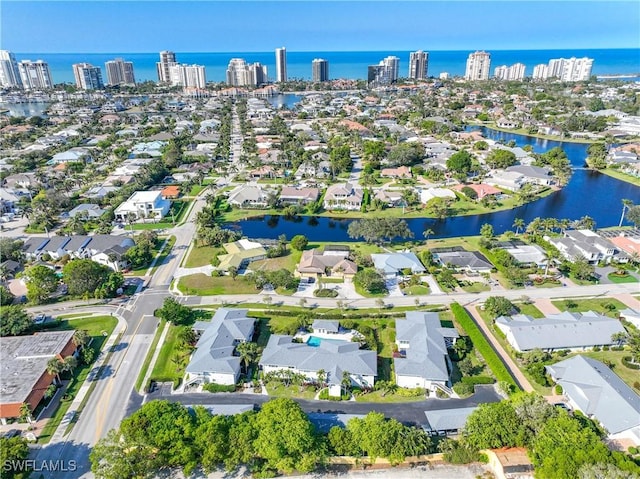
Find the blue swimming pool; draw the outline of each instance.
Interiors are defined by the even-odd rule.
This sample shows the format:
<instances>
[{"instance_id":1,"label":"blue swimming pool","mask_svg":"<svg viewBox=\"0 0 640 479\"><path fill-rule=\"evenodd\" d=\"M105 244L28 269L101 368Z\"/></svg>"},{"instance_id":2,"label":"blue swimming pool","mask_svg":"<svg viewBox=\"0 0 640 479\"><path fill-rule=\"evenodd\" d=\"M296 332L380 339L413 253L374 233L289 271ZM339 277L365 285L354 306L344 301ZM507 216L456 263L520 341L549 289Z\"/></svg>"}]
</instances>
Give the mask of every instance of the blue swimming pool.
<instances>
[{"instance_id":1,"label":"blue swimming pool","mask_svg":"<svg viewBox=\"0 0 640 479\"><path fill-rule=\"evenodd\" d=\"M312 347L318 347L323 341L331 343L342 343L346 342L345 340L335 339L320 338L315 336L310 336L308 339L306 344Z\"/></svg>"}]
</instances>

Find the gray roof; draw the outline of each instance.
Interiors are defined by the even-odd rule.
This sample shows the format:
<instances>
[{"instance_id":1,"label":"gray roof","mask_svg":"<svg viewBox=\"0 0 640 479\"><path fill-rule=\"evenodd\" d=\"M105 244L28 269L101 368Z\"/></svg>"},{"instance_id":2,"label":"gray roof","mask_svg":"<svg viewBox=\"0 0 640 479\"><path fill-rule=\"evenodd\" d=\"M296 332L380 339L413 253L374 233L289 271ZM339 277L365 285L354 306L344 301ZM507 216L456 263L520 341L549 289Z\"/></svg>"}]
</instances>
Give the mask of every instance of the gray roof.
<instances>
[{"instance_id":1,"label":"gray roof","mask_svg":"<svg viewBox=\"0 0 640 479\"><path fill-rule=\"evenodd\" d=\"M315 320L312 325L312 329L315 331L321 329L327 330L328 331L337 333L339 330L339 321L323 320Z\"/></svg>"},{"instance_id":2,"label":"gray roof","mask_svg":"<svg viewBox=\"0 0 640 479\"><path fill-rule=\"evenodd\" d=\"M380 254L371 254L372 260L376 269L383 271L386 274L398 274L401 270L409 268L414 273L418 273L426 271L423 265L414 253L410 252L398 252L400 253Z\"/></svg>"},{"instance_id":3,"label":"gray roof","mask_svg":"<svg viewBox=\"0 0 640 479\"><path fill-rule=\"evenodd\" d=\"M246 412L255 410L255 404L222 404L208 405L198 405L199 407L203 407L213 415L221 415L228 416L241 414ZM192 409L197 406L189 405L185 405L186 408Z\"/></svg>"},{"instance_id":4,"label":"gray roof","mask_svg":"<svg viewBox=\"0 0 640 479\"><path fill-rule=\"evenodd\" d=\"M542 167L523 165L515 165L506 168L506 171L519 173L527 177L532 178L543 179L548 180L551 175L551 170L546 167Z\"/></svg>"},{"instance_id":5,"label":"gray roof","mask_svg":"<svg viewBox=\"0 0 640 479\"><path fill-rule=\"evenodd\" d=\"M640 397L602 362L580 355L572 357L545 368L562 387L564 393L585 415L595 417L610 434L615 434L633 428L640 428Z\"/></svg>"},{"instance_id":6,"label":"gray roof","mask_svg":"<svg viewBox=\"0 0 640 479\"><path fill-rule=\"evenodd\" d=\"M43 332L28 336L0 337L0 403L4 404L25 402L37 382L46 371L47 363L51 358L61 353L64 348L73 337L74 331L62 331L58 332Z\"/></svg>"},{"instance_id":7,"label":"gray roof","mask_svg":"<svg viewBox=\"0 0 640 479\"><path fill-rule=\"evenodd\" d=\"M427 428L430 431L436 432L441 431L458 431L464 428L467 418L478 408L476 407L457 408L425 411L425 415L428 423Z\"/></svg>"},{"instance_id":8,"label":"gray roof","mask_svg":"<svg viewBox=\"0 0 640 479\"><path fill-rule=\"evenodd\" d=\"M84 203L86 204L81 204L77 206L68 212L68 216L71 218L78 214L86 211L89 218L98 218L107 211L105 209L101 209L97 204Z\"/></svg>"},{"instance_id":9,"label":"gray roof","mask_svg":"<svg viewBox=\"0 0 640 479\"><path fill-rule=\"evenodd\" d=\"M434 258L442 264L447 265L449 264L457 268L465 268L472 271L479 270L488 270L494 267L485 256L475 251L451 251L449 252L434 252Z\"/></svg>"},{"instance_id":10,"label":"gray roof","mask_svg":"<svg viewBox=\"0 0 640 479\"><path fill-rule=\"evenodd\" d=\"M362 419L366 416L365 415L333 413L308 413L307 415L309 419L320 433L328 433L331 428L335 426L345 428L350 420L355 418Z\"/></svg>"},{"instance_id":11,"label":"gray roof","mask_svg":"<svg viewBox=\"0 0 640 479\"><path fill-rule=\"evenodd\" d=\"M618 319L607 317L590 311L583 313L574 313L566 312L549 315L545 318L535 319L526 315L515 315L511 317L501 316L495 320L499 328L505 332L512 346L520 351L528 351L536 348L545 349L557 349L589 347L613 344L611 337L614 333L625 332L624 328Z\"/></svg>"},{"instance_id":12,"label":"gray roof","mask_svg":"<svg viewBox=\"0 0 640 479\"><path fill-rule=\"evenodd\" d=\"M72 252L80 252L84 250L89 250L95 253L102 252L117 247L128 248L134 245L134 241L126 236L108 235L76 235L72 236L53 236L50 238L32 237L27 240L23 247L23 251L28 254L35 254L47 252L56 252L62 250Z\"/></svg>"},{"instance_id":13,"label":"gray roof","mask_svg":"<svg viewBox=\"0 0 640 479\"><path fill-rule=\"evenodd\" d=\"M292 336L272 335L262 355L259 365L266 366L288 368L294 368L300 371L315 372L324 369L328 376L327 381L331 384L339 384L342 379L342 373L346 371L353 375L377 376L377 359L375 351L361 350L358 343L343 341L337 342L323 341L316 348L303 343L292 343Z\"/></svg>"},{"instance_id":14,"label":"gray roof","mask_svg":"<svg viewBox=\"0 0 640 479\"><path fill-rule=\"evenodd\" d=\"M396 319L396 341L409 341L409 345L406 351L406 357L394 359L396 375L421 377L427 380L447 381L449 377L446 361L447 351L445 336L455 338L460 337L455 329L447 328L442 328L438 313L428 312L411 311L406 313L406 319Z\"/></svg>"},{"instance_id":15,"label":"gray roof","mask_svg":"<svg viewBox=\"0 0 640 479\"><path fill-rule=\"evenodd\" d=\"M254 319L246 317L247 310L239 309L220 308L214 315L210 323L204 330L197 344L197 348L185 370L187 373L196 374L216 373L225 374L238 374L240 370L240 356L234 356L235 346L238 342L250 341L254 330ZM203 322L198 322L193 329L200 330L204 326Z\"/></svg>"}]
</instances>

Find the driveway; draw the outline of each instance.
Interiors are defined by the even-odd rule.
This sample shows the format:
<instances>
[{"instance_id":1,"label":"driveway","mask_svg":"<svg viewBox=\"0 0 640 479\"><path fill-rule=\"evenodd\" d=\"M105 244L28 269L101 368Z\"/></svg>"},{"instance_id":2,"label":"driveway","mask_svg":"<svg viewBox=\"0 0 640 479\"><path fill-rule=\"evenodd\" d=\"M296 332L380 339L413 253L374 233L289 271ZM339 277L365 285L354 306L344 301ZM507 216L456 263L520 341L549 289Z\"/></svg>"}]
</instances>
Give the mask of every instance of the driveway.
<instances>
[{"instance_id":1,"label":"driveway","mask_svg":"<svg viewBox=\"0 0 640 479\"><path fill-rule=\"evenodd\" d=\"M388 292L388 297L403 297L404 295L399 285L398 278L394 276L389 275L385 277L385 282Z\"/></svg>"},{"instance_id":2,"label":"driveway","mask_svg":"<svg viewBox=\"0 0 640 479\"><path fill-rule=\"evenodd\" d=\"M298 285L298 290L291 296L309 298L314 298L314 292L318 285L317 281L312 282L308 282L301 280Z\"/></svg>"},{"instance_id":3,"label":"driveway","mask_svg":"<svg viewBox=\"0 0 640 479\"><path fill-rule=\"evenodd\" d=\"M552 304L551 299L541 298L534 301L534 305L545 315L556 314L561 312L555 305Z\"/></svg>"}]
</instances>

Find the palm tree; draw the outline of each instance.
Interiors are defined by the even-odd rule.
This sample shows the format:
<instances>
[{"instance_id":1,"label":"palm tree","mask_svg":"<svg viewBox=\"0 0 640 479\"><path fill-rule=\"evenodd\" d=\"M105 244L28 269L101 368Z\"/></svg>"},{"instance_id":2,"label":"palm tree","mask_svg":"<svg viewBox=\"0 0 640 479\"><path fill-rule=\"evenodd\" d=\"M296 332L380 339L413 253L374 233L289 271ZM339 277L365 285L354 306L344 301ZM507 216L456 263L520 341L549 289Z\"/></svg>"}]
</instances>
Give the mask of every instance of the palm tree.
<instances>
[{"instance_id":1,"label":"palm tree","mask_svg":"<svg viewBox=\"0 0 640 479\"><path fill-rule=\"evenodd\" d=\"M324 369L320 369L317 373L317 380L320 387L324 387L326 383L327 378L327 374L325 370Z\"/></svg>"},{"instance_id":2,"label":"palm tree","mask_svg":"<svg viewBox=\"0 0 640 479\"><path fill-rule=\"evenodd\" d=\"M72 339L73 344L78 348L82 348L83 347L87 344L89 340L89 336L86 330L75 330Z\"/></svg>"},{"instance_id":3,"label":"palm tree","mask_svg":"<svg viewBox=\"0 0 640 479\"><path fill-rule=\"evenodd\" d=\"M71 373L77 366L78 365L78 361L76 357L72 355L64 358L63 362L63 371Z\"/></svg>"},{"instance_id":4,"label":"palm tree","mask_svg":"<svg viewBox=\"0 0 640 479\"><path fill-rule=\"evenodd\" d=\"M611 335L611 341L616 343L617 347L623 344L628 338L628 336L626 332L618 332Z\"/></svg>"},{"instance_id":5,"label":"palm tree","mask_svg":"<svg viewBox=\"0 0 640 479\"><path fill-rule=\"evenodd\" d=\"M46 369L47 373L54 376L54 380L57 385L61 383L59 375L63 370L63 364L61 360L57 357L52 357L47 363Z\"/></svg>"},{"instance_id":6,"label":"palm tree","mask_svg":"<svg viewBox=\"0 0 640 479\"><path fill-rule=\"evenodd\" d=\"M20 407L19 412L21 420L22 419L23 419L30 424L31 424L33 420L32 416L32 412L30 407L28 403L23 403Z\"/></svg>"},{"instance_id":7,"label":"palm tree","mask_svg":"<svg viewBox=\"0 0 640 479\"><path fill-rule=\"evenodd\" d=\"M425 243L428 243L429 237L434 234L434 231L432 230L433 229L427 228L422 233L425 238Z\"/></svg>"},{"instance_id":8,"label":"palm tree","mask_svg":"<svg viewBox=\"0 0 640 479\"><path fill-rule=\"evenodd\" d=\"M520 231L524 229L525 223L523 219L521 218L515 218L512 226L515 228L516 235L517 235L521 232Z\"/></svg>"},{"instance_id":9,"label":"palm tree","mask_svg":"<svg viewBox=\"0 0 640 479\"><path fill-rule=\"evenodd\" d=\"M132 212L128 212L125 218L127 223L129 224L131 232L133 232L133 223L135 223L137 216L136 214Z\"/></svg>"},{"instance_id":10,"label":"palm tree","mask_svg":"<svg viewBox=\"0 0 640 479\"><path fill-rule=\"evenodd\" d=\"M257 344L252 342L241 342L236 348L236 350L240 356L243 363L245 367L245 372L248 372L249 366L254 363L257 358L259 354L259 349Z\"/></svg>"},{"instance_id":11,"label":"palm tree","mask_svg":"<svg viewBox=\"0 0 640 479\"><path fill-rule=\"evenodd\" d=\"M622 205L623 203L622 212L619 223L619 227L621 227L627 210L632 207L634 206L634 204L632 200L626 199L622 199Z\"/></svg>"},{"instance_id":12,"label":"palm tree","mask_svg":"<svg viewBox=\"0 0 640 479\"><path fill-rule=\"evenodd\" d=\"M351 386L351 376L349 372L345 370L342 375L341 385L344 389L346 395L349 391Z\"/></svg>"}]
</instances>

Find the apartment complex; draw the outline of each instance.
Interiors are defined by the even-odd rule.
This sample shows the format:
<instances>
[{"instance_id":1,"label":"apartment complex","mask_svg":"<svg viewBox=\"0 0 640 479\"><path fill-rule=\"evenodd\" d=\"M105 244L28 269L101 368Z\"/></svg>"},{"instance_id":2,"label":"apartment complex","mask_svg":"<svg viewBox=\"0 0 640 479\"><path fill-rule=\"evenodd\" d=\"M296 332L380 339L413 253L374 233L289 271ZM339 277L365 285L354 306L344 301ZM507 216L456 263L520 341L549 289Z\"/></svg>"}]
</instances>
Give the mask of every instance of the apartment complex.
<instances>
[{"instance_id":1,"label":"apartment complex","mask_svg":"<svg viewBox=\"0 0 640 479\"><path fill-rule=\"evenodd\" d=\"M54 87L48 63L42 60L30 61L32 60L23 60L18 63L18 69L23 87L28 90L35 89L46 89Z\"/></svg>"},{"instance_id":2,"label":"apartment complex","mask_svg":"<svg viewBox=\"0 0 640 479\"><path fill-rule=\"evenodd\" d=\"M267 67L262 65L259 63L247 64L245 60L240 58L234 58L230 60L226 73L226 83L232 86L258 86L266 83L267 77Z\"/></svg>"},{"instance_id":3,"label":"apartment complex","mask_svg":"<svg viewBox=\"0 0 640 479\"><path fill-rule=\"evenodd\" d=\"M276 82L287 82L287 69L286 48L282 47L275 50L276 62Z\"/></svg>"},{"instance_id":4,"label":"apartment complex","mask_svg":"<svg viewBox=\"0 0 640 479\"><path fill-rule=\"evenodd\" d=\"M428 66L428 61L429 53L419 50L418 51L410 53L409 64L409 68L408 77L412 79L423 79L427 78Z\"/></svg>"},{"instance_id":5,"label":"apartment complex","mask_svg":"<svg viewBox=\"0 0 640 479\"><path fill-rule=\"evenodd\" d=\"M380 61L379 65L373 65L368 67L367 81L370 87L384 86L396 83L399 76L399 58L395 56L389 56Z\"/></svg>"},{"instance_id":6,"label":"apartment complex","mask_svg":"<svg viewBox=\"0 0 640 479\"><path fill-rule=\"evenodd\" d=\"M88 63L73 64L73 69L76 87L86 90L99 90L104 88L104 85L102 77L102 73L100 67L94 66Z\"/></svg>"},{"instance_id":7,"label":"apartment complex","mask_svg":"<svg viewBox=\"0 0 640 479\"><path fill-rule=\"evenodd\" d=\"M175 64L169 67L169 82L175 86L181 86L185 88L191 88L204 89L206 86L206 78L205 67L201 65L191 65Z\"/></svg>"},{"instance_id":8,"label":"apartment complex","mask_svg":"<svg viewBox=\"0 0 640 479\"><path fill-rule=\"evenodd\" d=\"M159 83L170 83L170 71L169 69L173 66L177 65L176 57L174 52L170 51L162 51L159 53L160 59L156 64L158 79Z\"/></svg>"},{"instance_id":9,"label":"apartment complex","mask_svg":"<svg viewBox=\"0 0 640 479\"><path fill-rule=\"evenodd\" d=\"M18 66L18 64L12 52L5 50L0 50L0 87L22 87L22 83Z\"/></svg>"},{"instance_id":10,"label":"apartment complex","mask_svg":"<svg viewBox=\"0 0 640 479\"><path fill-rule=\"evenodd\" d=\"M526 67L523 63L517 63L510 66L504 65L495 68L494 73L494 77L499 80L510 81L521 81L524 79Z\"/></svg>"},{"instance_id":11,"label":"apartment complex","mask_svg":"<svg viewBox=\"0 0 640 479\"><path fill-rule=\"evenodd\" d=\"M563 58L555 59L551 59L548 64L540 64L535 66L533 72L533 80L559 79L562 81L572 82L577 81L584 81L590 78L594 60L587 57L580 58L572 57L568 59Z\"/></svg>"},{"instance_id":12,"label":"apartment complex","mask_svg":"<svg viewBox=\"0 0 640 479\"><path fill-rule=\"evenodd\" d=\"M123 84L128 85L135 85L135 79L133 63L129 61L125 61L121 58L117 58L105 63L105 68L107 75L108 85L119 85Z\"/></svg>"},{"instance_id":13,"label":"apartment complex","mask_svg":"<svg viewBox=\"0 0 640 479\"><path fill-rule=\"evenodd\" d=\"M470 54L467 60L466 66L465 77L466 80L488 80L489 76L491 59L491 55L484 51L477 51Z\"/></svg>"},{"instance_id":14,"label":"apartment complex","mask_svg":"<svg viewBox=\"0 0 640 479\"><path fill-rule=\"evenodd\" d=\"M324 82L329 80L329 68L328 61L324 59L314 59L312 62L312 81L317 82Z\"/></svg>"}]
</instances>

